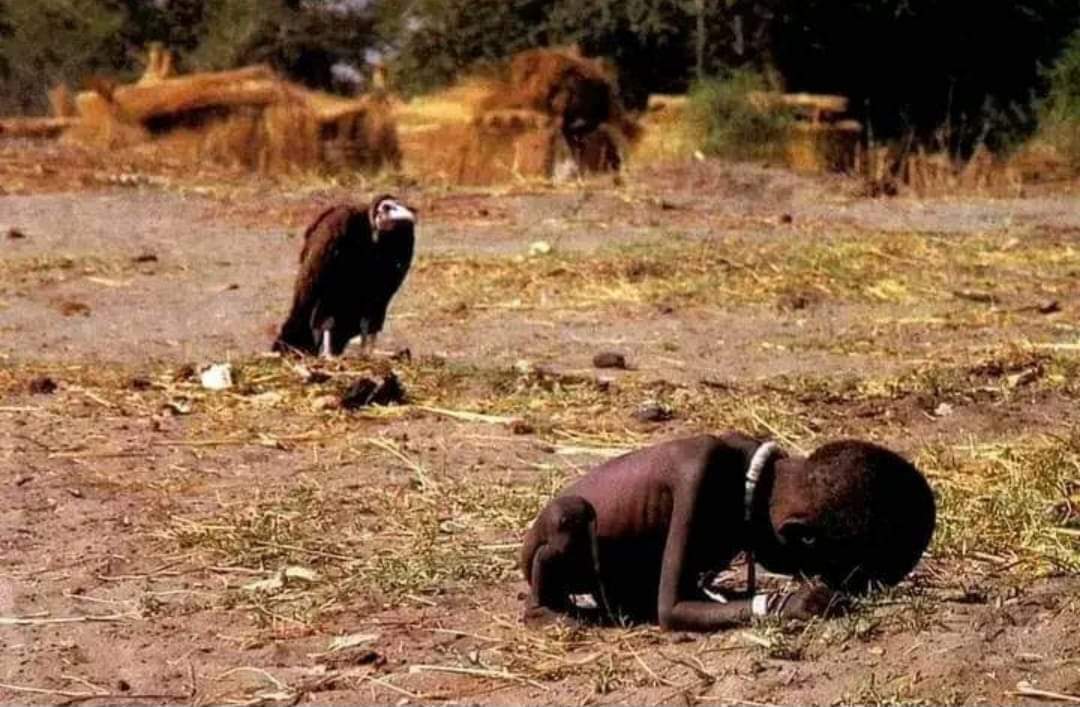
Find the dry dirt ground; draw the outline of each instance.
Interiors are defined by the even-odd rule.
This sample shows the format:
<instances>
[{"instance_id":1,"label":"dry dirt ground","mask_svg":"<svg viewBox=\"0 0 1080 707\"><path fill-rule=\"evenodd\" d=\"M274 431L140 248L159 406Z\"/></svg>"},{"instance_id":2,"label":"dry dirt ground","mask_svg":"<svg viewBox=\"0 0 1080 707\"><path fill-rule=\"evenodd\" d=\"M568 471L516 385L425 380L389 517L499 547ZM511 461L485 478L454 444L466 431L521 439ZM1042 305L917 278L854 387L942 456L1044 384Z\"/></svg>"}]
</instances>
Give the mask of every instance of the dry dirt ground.
<instances>
[{"instance_id":1,"label":"dry dirt ground","mask_svg":"<svg viewBox=\"0 0 1080 707\"><path fill-rule=\"evenodd\" d=\"M843 180L811 180L764 169L708 163L640 169L624 178L556 188L525 184L489 191L439 190L406 183L338 185L314 179L280 182L162 169L153 176L53 150L7 144L0 153L0 701L113 701L267 704L380 702L747 703L1033 702L1040 691L1080 695L1080 199L1063 192L1009 199L865 200ZM771 436L796 451L848 434L876 440L906 452L927 472L939 500L939 526L932 551L909 582L838 620L802 626L760 625L709 636L663 634L651 627L529 629L520 624L522 582L515 568L517 544L532 515L557 487L610 454L679 435L730 428ZM325 204L394 189L421 209L419 253L373 362L352 353L334 364L306 363L316 377L264 352L287 307L301 229ZM406 388L409 404L349 412L335 402L353 379L393 367ZM201 388L199 369L230 361L236 385L218 393ZM594 370L592 356L608 349L626 354L630 371ZM668 422L639 422L631 413L651 401L672 412Z\"/></svg>"}]
</instances>

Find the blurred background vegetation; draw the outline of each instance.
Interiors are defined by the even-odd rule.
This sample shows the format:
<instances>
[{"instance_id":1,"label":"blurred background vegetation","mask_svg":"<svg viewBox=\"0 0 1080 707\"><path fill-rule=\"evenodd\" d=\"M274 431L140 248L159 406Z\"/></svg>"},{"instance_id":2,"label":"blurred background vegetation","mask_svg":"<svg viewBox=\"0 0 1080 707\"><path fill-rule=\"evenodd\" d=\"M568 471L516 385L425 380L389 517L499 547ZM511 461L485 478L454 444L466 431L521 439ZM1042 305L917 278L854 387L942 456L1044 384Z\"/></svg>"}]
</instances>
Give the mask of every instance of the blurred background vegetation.
<instances>
[{"instance_id":1,"label":"blurred background vegetation","mask_svg":"<svg viewBox=\"0 0 1080 707\"><path fill-rule=\"evenodd\" d=\"M409 96L444 85L465 70L479 70L518 50L543 45L578 43L587 54L607 57L619 68L623 101L632 109L642 108L650 93L682 93L694 85L708 103L723 107L729 93L752 86L849 96L854 118L862 120L877 139L901 138L962 154L981 142L1002 150L1039 128L1060 141L1071 141L1080 156L1080 3L1075 0L986 0L976 3L929 0L447 0L0 0L0 113L40 113L46 110L45 90L61 80L78 87L96 74L124 79L137 75L146 43L159 40L178 53L181 70L217 69L264 61L306 85L344 93L362 91L370 60L381 58L390 66L394 89Z\"/></svg>"}]
</instances>

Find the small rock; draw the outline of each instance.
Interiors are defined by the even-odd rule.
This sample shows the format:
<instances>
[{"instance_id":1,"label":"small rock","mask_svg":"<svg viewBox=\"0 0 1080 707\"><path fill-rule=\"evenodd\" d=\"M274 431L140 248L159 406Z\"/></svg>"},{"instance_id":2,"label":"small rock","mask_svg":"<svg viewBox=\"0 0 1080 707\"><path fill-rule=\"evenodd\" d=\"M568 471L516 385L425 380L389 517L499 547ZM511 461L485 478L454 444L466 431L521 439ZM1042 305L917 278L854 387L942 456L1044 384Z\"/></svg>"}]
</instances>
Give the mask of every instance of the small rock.
<instances>
[{"instance_id":1,"label":"small rock","mask_svg":"<svg viewBox=\"0 0 1080 707\"><path fill-rule=\"evenodd\" d=\"M339 669L351 666L372 665L377 667L386 664L386 658L374 650L361 648L355 648L342 651L320 660L320 662L331 668Z\"/></svg>"},{"instance_id":2,"label":"small rock","mask_svg":"<svg viewBox=\"0 0 1080 707\"><path fill-rule=\"evenodd\" d=\"M317 370L313 370L304 382L308 384L321 384L330 380L332 376L324 371Z\"/></svg>"},{"instance_id":3,"label":"small rock","mask_svg":"<svg viewBox=\"0 0 1080 707\"><path fill-rule=\"evenodd\" d=\"M91 309L88 305L82 302L72 300L68 300L59 303L58 308L61 314L66 317L77 316L89 317Z\"/></svg>"},{"instance_id":4,"label":"small rock","mask_svg":"<svg viewBox=\"0 0 1080 707\"><path fill-rule=\"evenodd\" d=\"M24 232L16 228L10 228L7 232L7 238L11 240L19 240L24 239L27 237Z\"/></svg>"},{"instance_id":5,"label":"small rock","mask_svg":"<svg viewBox=\"0 0 1080 707\"><path fill-rule=\"evenodd\" d=\"M672 410L666 406L656 401L649 401L644 403L633 413L633 417L639 421L644 422L664 422L673 419L674 415Z\"/></svg>"},{"instance_id":6,"label":"small rock","mask_svg":"<svg viewBox=\"0 0 1080 707\"><path fill-rule=\"evenodd\" d=\"M32 379L28 385L30 394L35 394L46 395L54 393L58 389L58 384L51 378L47 376L42 376Z\"/></svg>"},{"instance_id":7,"label":"small rock","mask_svg":"<svg viewBox=\"0 0 1080 707\"><path fill-rule=\"evenodd\" d=\"M513 434L520 435L532 434L536 429L526 420L518 418L513 420L510 424L510 429Z\"/></svg>"},{"instance_id":8,"label":"small rock","mask_svg":"<svg viewBox=\"0 0 1080 707\"><path fill-rule=\"evenodd\" d=\"M78 498L82 498L83 494L80 489L71 488L67 490L69 494L73 497Z\"/></svg>"},{"instance_id":9,"label":"small rock","mask_svg":"<svg viewBox=\"0 0 1080 707\"><path fill-rule=\"evenodd\" d=\"M131 686L126 680L122 679L118 679L116 685L118 692L127 692L131 690Z\"/></svg>"},{"instance_id":10,"label":"small rock","mask_svg":"<svg viewBox=\"0 0 1080 707\"><path fill-rule=\"evenodd\" d=\"M132 258L133 263L156 263L160 260L156 254L149 252L144 252Z\"/></svg>"},{"instance_id":11,"label":"small rock","mask_svg":"<svg viewBox=\"0 0 1080 707\"><path fill-rule=\"evenodd\" d=\"M361 378L350 385L340 399L340 403L343 408L351 410L361 408L370 405L373 399L375 391L378 387L378 382L370 378Z\"/></svg>"},{"instance_id":12,"label":"small rock","mask_svg":"<svg viewBox=\"0 0 1080 707\"><path fill-rule=\"evenodd\" d=\"M783 213L779 218L779 222L782 224L791 224L793 221L793 216L789 213Z\"/></svg>"},{"instance_id":13,"label":"small rock","mask_svg":"<svg viewBox=\"0 0 1080 707\"><path fill-rule=\"evenodd\" d=\"M341 397L340 403L343 408L352 410L373 405L385 406L403 404L406 400L406 394L396 374L392 372L379 380L368 378L361 378L353 383Z\"/></svg>"},{"instance_id":14,"label":"small rock","mask_svg":"<svg viewBox=\"0 0 1080 707\"><path fill-rule=\"evenodd\" d=\"M1040 302L1037 306L1037 311L1041 314L1052 314L1061 311L1061 307L1058 301L1053 299Z\"/></svg>"},{"instance_id":15,"label":"small rock","mask_svg":"<svg viewBox=\"0 0 1080 707\"><path fill-rule=\"evenodd\" d=\"M137 391L144 391L149 390L152 386L152 382L148 377L142 376L135 376L130 379L129 384L130 388Z\"/></svg>"},{"instance_id":16,"label":"small rock","mask_svg":"<svg viewBox=\"0 0 1080 707\"><path fill-rule=\"evenodd\" d=\"M534 373L536 369L535 365L531 362L525 359L520 359L514 363L514 370L521 375L528 375Z\"/></svg>"},{"instance_id":17,"label":"small rock","mask_svg":"<svg viewBox=\"0 0 1080 707\"><path fill-rule=\"evenodd\" d=\"M813 302L813 297L807 293L795 292L783 293L778 299L777 303L778 309L785 310L798 311L808 308Z\"/></svg>"},{"instance_id":18,"label":"small rock","mask_svg":"<svg viewBox=\"0 0 1080 707\"><path fill-rule=\"evenodd\" d=\"M23 486L33 480L33 477L30 475L23 475L16 478L15 483L16 486L19 487Z\"/></svg>"},{"instance_id":19,"label":"small rock","mask_svg":"<svg viewBox=\"0 0 1080 707\"><path fill-rule=\"evenodd\" d=\"M596 354L593 358L593 366L600 369L616 369L625 370L627 366L626 358L623 354L615 352L605 351Z\"/></svg>"},{"instance_id":20,"label":"small rock","mask_svg":"<svg viewBox=\"0 0 1080 707\"><path fill-rule=\"evenodd\" d=\"M398 350L391 356L391 360L401 362L411 362L412 358L411 349L408 347L403 347Z\"/></svg>"},{"instance_id":21,"label":"small rock","mask_svg":"<svg viewBox=\"0 0 1080 707\"><path fill-rule=\"evenodd\" d=\"M194 366L190 364L186 364L177 369L174 375L174 380L178 382L190 380L194 378L196 374L196 370Z\"/></svg>"}]
</instances>

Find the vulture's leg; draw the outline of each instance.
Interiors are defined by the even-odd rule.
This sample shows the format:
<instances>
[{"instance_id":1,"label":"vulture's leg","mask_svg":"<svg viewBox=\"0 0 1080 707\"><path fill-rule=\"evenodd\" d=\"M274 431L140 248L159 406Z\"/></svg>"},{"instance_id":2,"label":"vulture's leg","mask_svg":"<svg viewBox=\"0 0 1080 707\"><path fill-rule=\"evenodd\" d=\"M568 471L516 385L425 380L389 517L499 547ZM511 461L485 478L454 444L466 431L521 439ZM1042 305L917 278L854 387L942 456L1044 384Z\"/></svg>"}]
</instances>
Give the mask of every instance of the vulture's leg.
<instances>
[{"instance_id":1,"label":"vulture's leg","mask_svg":"<svg viewBox=\"0 0 1080 707\"><path fill-rule=\"evenodd\" d=\"M376 342L377 344L378 333L373 333L369 335L368 339L369 355L374 356L375 352Z\"/></svg>"},{"instance_id":2,"label":"vulture's leg","mask_svg":"<svg viewBox=\"0 0 1080 707\"><path fill-rule=\"evenodd\" d=\"M327 359L333 358L333 353L331 343L331 330L328 328L324 328L321 333L320 357Z\"/></svg>"}]
</instances>

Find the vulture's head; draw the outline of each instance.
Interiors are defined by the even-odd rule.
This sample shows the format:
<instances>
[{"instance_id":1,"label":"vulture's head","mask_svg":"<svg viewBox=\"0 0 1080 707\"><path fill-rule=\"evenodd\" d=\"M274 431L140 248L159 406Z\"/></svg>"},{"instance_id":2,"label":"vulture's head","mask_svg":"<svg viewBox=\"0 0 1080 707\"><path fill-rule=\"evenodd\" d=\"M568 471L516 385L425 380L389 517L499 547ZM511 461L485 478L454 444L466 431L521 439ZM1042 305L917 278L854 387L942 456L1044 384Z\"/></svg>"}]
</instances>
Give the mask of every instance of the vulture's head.
<instances>
[{"instance_id":1,"label":"vulture's head","mask_svg":"<svg viewBox=\"0 0 1080 707\"><path fill-rule=\"evenodd\" d=\"M411 231L416 221L416 214L414 210L401 203L396 197L389 195L383 195L374 200L370 212L370 220L376 239L385 234L394 232L404 228Z\"/></svg>"}]
</instances>

